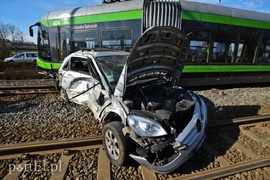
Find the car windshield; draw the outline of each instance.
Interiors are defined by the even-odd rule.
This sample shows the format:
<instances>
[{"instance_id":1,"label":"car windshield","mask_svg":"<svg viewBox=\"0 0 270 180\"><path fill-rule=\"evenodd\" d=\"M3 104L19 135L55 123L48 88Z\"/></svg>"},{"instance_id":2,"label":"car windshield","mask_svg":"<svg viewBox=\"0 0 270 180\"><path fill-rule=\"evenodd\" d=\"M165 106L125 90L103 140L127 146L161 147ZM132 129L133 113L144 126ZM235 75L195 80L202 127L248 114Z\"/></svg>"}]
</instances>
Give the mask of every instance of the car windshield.
<instances>
[{"instance_id":1,"label":"car windshield","mask_svg":"<svg viewBox=\"0 0 270 180\"><path fill-rule=\"evenodd\" d=\"M96 57L97 62L99 66L103 72L107 79L110 85L113 87L116 85L119 79L123 68L125 64L126 60L128 56L126 55L115 55L111 56L102 56Z\"/></svg>"}]
</instances>

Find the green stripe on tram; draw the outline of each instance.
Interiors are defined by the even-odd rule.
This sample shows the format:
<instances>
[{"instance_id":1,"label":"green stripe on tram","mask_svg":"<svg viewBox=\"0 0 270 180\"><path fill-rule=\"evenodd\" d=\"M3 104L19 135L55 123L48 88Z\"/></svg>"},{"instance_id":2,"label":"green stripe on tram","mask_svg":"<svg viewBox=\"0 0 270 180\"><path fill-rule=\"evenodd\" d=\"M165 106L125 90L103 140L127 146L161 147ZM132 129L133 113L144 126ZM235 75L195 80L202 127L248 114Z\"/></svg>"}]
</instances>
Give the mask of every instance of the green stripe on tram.
<instances>
[{"instance_id":1,"label":"green stripe on tram","mask_svg":"<svg viewBox=\"0 0 270 180\"><path fill-rule=\"evenodd\" d=\"M183 72L184 73L196 73L215 72L254 72L270 72L270 66L262 65L238 65L234 64L230 65L190 65L188 64L184 67Z\"/></svg>"},{"instance_id":2,"label":"green stripe on tram","mask_svg":"<svg viewBox=\"0 0 270 180\"><path fill-rule=\"evenodd\" d=\"M77 24L92 23L107 22L124 20L128 20L141 19L142 17L142 10L132 10L130 11L120 12L116 12L100 14L91 15L85 16L81 16L68 18L64 18L49 20L48 21L43 19L40 20L43 25L49 27L60 26L75 25Z\"/></svg>"},{"instance_id":3,"label":"green stripe on tram","mask_svg":"<svg viewBox=\"0 0 270 180\"><path fill-rule=\"evenodd\" d=\"M217 15L213 14L203 13L191 11L185 11L183 10L182 14L182 18L185 20L189 20L207 22L214 23L231 25L248 27L259 28L270 29L270 24L269 22L254 20L242 18L226 16L222 15Z\"/></svg>"},{"instance_id":4,"label":"green stripe on tram","mask_svg":"<svg viewBox=\"0 0 270 180\"><path fill-rule=\"evenodd\" d=\"M49 70L58 70L60 68L61 64L61 61L60 63L58 62L47 62L42 59L39 57L37 57L36 60L37 65L41 68Z\"/></svg>"},{"instance_id":5,"label":"green stripe on tram","mask_svg":"<svg viewBox=\"0 0 270 180\"><path fill-rule=\"evenodd\" d=\"M129 11L119 12L115 12L100 14L90 15L86 16L82 16L67 18L61 18L57 19L49 20L40 19L41 23L45 26L49 27L60 26L72 25L88 23L110 22L113 21L126 20L141 19L142 17L142 10L133 10ZM259 28L270 29L270 23L268 22L248 19L221 15L212 14L190 11L182 10L182 18L185 20L189 20L206 22L224 24L240 26L249 27Z\"/></svg>"}]
</instances>

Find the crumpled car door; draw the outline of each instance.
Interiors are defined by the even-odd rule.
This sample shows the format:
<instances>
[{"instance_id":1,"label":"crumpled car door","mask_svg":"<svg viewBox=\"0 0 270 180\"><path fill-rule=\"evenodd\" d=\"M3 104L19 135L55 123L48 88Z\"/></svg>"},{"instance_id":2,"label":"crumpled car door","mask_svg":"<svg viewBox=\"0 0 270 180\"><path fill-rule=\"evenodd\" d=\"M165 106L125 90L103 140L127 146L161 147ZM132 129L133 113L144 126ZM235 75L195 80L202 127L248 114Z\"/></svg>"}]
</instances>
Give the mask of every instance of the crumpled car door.
<instances>
[{"instance_id":1,"label":"crumpled car door","mask_svg":"<svg viewBox=\"0 0 270 180\"><path fill-rule=\"evenodd\" d=\"M94 84L93 79L90 75L85 74L77 72L71 71L67 71L63 74L62 87L65 89L68 96L68 99L73 102L83 105L87 105L87 101L89 97L89 91Z\"/></svg>"}]
</instances>

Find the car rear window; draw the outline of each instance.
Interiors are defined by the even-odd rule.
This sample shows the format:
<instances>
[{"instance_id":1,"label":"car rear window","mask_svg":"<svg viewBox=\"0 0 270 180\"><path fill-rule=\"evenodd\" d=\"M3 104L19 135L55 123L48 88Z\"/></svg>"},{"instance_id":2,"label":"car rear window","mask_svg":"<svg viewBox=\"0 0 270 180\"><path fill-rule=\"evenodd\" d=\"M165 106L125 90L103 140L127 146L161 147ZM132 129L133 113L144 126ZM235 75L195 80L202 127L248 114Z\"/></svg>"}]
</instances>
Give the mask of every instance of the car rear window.
<instances>
[{"instance_id":1,"label":"car rear window","mask_svg":"<svg viewBox=\"0 0 270 180\"><path fill-rule=\"evenodd\" d=\"M26 56L29 57L37 57L37 54L35 53L27 53Z\"/></svg>"}]
</instances>

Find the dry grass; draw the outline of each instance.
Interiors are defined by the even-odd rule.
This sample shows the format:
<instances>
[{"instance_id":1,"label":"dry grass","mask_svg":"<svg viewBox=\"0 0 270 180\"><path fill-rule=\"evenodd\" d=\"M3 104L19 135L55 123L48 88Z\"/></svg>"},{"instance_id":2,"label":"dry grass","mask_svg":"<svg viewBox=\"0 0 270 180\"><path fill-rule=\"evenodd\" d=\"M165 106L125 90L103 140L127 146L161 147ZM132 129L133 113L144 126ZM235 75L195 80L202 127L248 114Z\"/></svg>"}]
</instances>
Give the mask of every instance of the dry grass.
<instances>
[{"instance_id":1,"label":"dry grass","mask_svg":"<svg viewBox=\"0 0 270 180\"><path fill-rule=\"evenodd\" d=\"M5 80L16 80L33 79L37 79L44 78L44 75L42 75L38 74L38 71L36 67L36 63L30 62L8 62L0 62L0 79Z\"/></svg>"}]
</instances>

